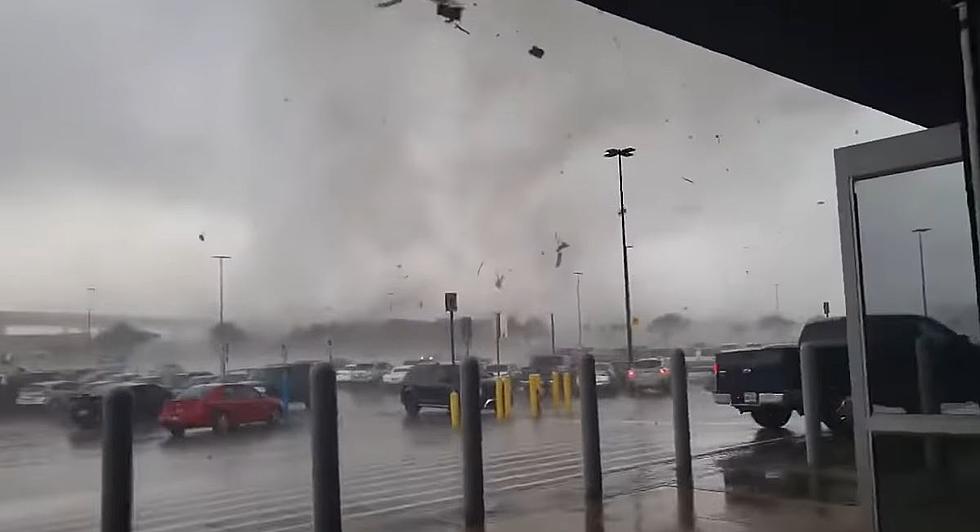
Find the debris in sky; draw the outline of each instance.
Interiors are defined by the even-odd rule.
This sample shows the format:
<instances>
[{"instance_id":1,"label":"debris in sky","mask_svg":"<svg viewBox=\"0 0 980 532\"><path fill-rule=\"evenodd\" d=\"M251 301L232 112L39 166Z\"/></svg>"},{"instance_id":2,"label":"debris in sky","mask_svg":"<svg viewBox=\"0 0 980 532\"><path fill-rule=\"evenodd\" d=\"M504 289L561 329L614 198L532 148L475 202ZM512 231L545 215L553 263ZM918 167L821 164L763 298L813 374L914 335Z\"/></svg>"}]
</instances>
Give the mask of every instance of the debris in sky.
<instances>
[{"instance_id":1,"label":"debris in sky","mask_svg":"<svg viewBox=\"0 0 980 532\"><path fill-rule=\"evenodd\" d=\"M418 304L419 309L423 309L424 307L424 303L421 299Z\"/></svg>"},{"instance_id":2,"label":"debris in sky","mask_svg":"<svg viewBox=\"0 0 980 532\"><path fill-rule=\"evenodd\" d=\"M500 37L500 33L496 33L495 37L499 38Z\"/></svg>"},{"instance_id":3,"label":"debris in sky","mask_svg":"<svg viewBox=\"0 0 980 532\"><path fill-rule=\"evenodd\" d=\"M406 279L409 278L409 275L405 274L407 275L403 275L402 278L402 279Z\"/></svg>"},{"instance_id":4,"label":"debris in sky","mask_svg":"<svg viewBox=\"0 0 980 532\"><path fill-rule=\"evenodd\" d=\"M485 262L485 261L481 261L481 263L480 263L476 273L476 274L478 278L484 266Z\"/></svg>"},{"instance_id":5,"label":"debris in sky","mask_svg":"<svg viewBox=\"0 0 980 532\"><path fill-rule=\"evenodd\" d=\"M200 233L198 236L199 240L202 242L206 241L205 240L205 233Z\"/></svg>"},{"instance_id":6,"label":"debris in sky","mask_svg":"<svg viewBox=\"0 0 980 532\"><path fill-rule=\"evenodd\" d=\"M761 124L761 120L760 118L756 118L756 120L755 118L756 124Z\"/></svg>"},{"instance_id":7,"label":"debris in sky","mask_svg":"<svg viewBox=\"0 0 980 532\"><path fill-rule=\"evenodd\" d=\"M694 139L694 135L688 135L688 140L692 140Z\"/></svg>"},{"instance_id":8,"label":"debris in sky","mask_svg":"<svg viewBox=\"0 0 980 532\"><path fill-rule=\"evenodd\" d=\"M399 263L400 264L396 264L396 268L401 269L403 268L403 265Z\"/></svg>"},{"instance_id":9,"label":"debris in sky","mask_svg":"<svg viewBox=\"0 0 980 532\"><path fill-rule=\"evenodd\" d=\"M495 278L494 285L497 290L501 290L503 282L504 282L505 276L501 274L495 274Z\"/></svg>"},{"instance_id":10,"label":"debris in sky","mask_svg":"<svg viewBox=\"0 0 980 532\"><path fill-rule=\"evenodd\" d=\"M612 41L617 49L621 49L621 44L617 36L613 36L612 39Z\"/></svg>"},{"instance_id":11,"label":"debris in sky","mask_svg":"<svg viewBox=\"0 0 980 532\"><path fill-rule=\"evenodd\" d=\"M402 2L402 0L386 0L376 4L377 9L378 8L385 8L398 4Z\"/></svg>"},{"instance_id":12,"label":"debris in sky","mask_svg":"<svg viewBox=\"0 0 980 532\"><path fill-rule=\"evenodd\" d=\"M284 97L282 101L288 103L292 101L291 100L289 97Z\"/></svg>"},{"instance_id":13,"label":"debris in sky","mask_svg":"<svg viewBox=\"0 0 980 532\"><path fill-rule=\"evenodd\" d=\"M461 18L463 7L452 0L432 0L437 3L437 15L442 16L446 23L459 22Z\"/></svg>"},{"instance_id":14,"label":"debris in sky","mask_svg":"<svg viewBox=\"0 0 980 532\"><path fill-rule=\"evenodd\" d=\"M468 35L472 34L467 30L461 26L457 23L454 26L455 28Z\"/></svg>"},{"instance_id":15,"label":"debris in sky","mask_svg":"<svg viewBox=\"0 0 980 532\"><path fill-rule=\"evenodd\" d=\"M859 130L857 129L855 129L854 132L855 135L858 135L859 134Z\"/></svg>"},{"instance_id":16,"label":"debris in sky","mask_svg":"<svg viewBox=\"0 0 980 532\"><path fill-rule=\"evenodd\" d=\"M826 202L823 200L819 200L818 202L817 200L817 205L824 205Z\"/></svg>"},{"instance_id":17,"label":"debris in sky","mask_svg":"<svg viewBox=\"0 0 980 532\"><path fill-rule=\"evenodd\" d=\"M715 134L714 137L715 141L720 144L721 138L722 137L718 134Z\"/></svg>"},{"instance_id":18,"label":"debris in sky","mask_svg":"<svg viewBox=\"0 0 980 532\"><path fill-rule=\"evenodd\" d=\"M556 252L556 259L555 268L561 267L563 250L564 250L570 247L570 244L560 239L559 235L555 232L556 245L557 243Z\"/></svg>"},{"instance_id":19,"label":"debris in sky","mask_svg":"<svg viewBox=\"0 0 980 532\"><path fill-rule=\"evenodd\" d=\"M685 177L682 176L681 178L685 181L689 183L693 184L695 183L692 179Z\"/></svg>"},{"instance_id":20,"label":"debris in sky","mask_svg":"<svg viewBox=\"0 0 980 532\"><path fill-rule=\"evenodd\" d=\"M527 52L531 55L537 58L542 58L544 54L544 50L539 47L535 45L531 47L531 49Z\"/></svg>"},{"instance_id":21,"label":"debris in sky","mask_svg":"<svg viewBox=\"0 0 980 532\"><path fill-rule=\"evenodd\" d=\"M665 118L664 122L666 123L670 123L670 119L669 118Z\"/></svg>"}]
</instances>

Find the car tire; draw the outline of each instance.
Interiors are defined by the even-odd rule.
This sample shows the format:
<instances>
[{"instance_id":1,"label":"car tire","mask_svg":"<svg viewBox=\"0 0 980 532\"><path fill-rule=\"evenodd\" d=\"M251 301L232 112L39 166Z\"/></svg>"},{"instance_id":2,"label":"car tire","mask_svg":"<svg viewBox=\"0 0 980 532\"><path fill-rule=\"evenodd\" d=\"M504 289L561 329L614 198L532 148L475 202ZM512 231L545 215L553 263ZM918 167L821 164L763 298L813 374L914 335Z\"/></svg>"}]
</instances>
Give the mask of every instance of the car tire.
<instances>
[{"instance_id":1,"label":"car tire","mask_svg":"<svg viewBox=\"0 0 980 532\"><path fill-rule=\"evenodd\" d=\"M267 422L267 426L273 427L277 426L281 423L282 417L282 409L280 408L273 409Z\"/></svg>"},{"instance_id":2,"label":"car tire","mask_svg":"<svg viewBox=\"0 0 980 532\"><path fill-rule=\"evenodd\" d=\"M182 427L176 427L170 429L171 436L174 438L182 438L185 434L185 429Z\"/></svg>"},{"instance_id":3,"label":"car tire","mask_svg":"<svg viewBox=\"0 0 980 532\"><path fill-rule=\"evenodd\" d=\"M413 418L418 417L421 408L417 401L413 396L407 396L403 399L403 403L407 416Z\"/></svg>"},{"instance_id":4,"label":"car tire","mask_svg":"<svg viewBox=\"0 0 980 532\"><path fill-rule=\"evenodd\" d=\"M212 426L212 431L216 434L222 435L225 434L231 430L231 423L227 414L223 412L219 412L214 415Z\"/></svg>"},{"instance_id":5,"label":"car tire","mask_svg":"<svg viewBox=\"0 0 980 532\"><path fill-rule=\"evenodd\" d=\"M751 411L751 415L757 424L764 428L773 429L782 428L789 420L792 414L792 410L784 407L774 406L768 406L766 407L758 408Z\"/></svg>"}]
</instances>

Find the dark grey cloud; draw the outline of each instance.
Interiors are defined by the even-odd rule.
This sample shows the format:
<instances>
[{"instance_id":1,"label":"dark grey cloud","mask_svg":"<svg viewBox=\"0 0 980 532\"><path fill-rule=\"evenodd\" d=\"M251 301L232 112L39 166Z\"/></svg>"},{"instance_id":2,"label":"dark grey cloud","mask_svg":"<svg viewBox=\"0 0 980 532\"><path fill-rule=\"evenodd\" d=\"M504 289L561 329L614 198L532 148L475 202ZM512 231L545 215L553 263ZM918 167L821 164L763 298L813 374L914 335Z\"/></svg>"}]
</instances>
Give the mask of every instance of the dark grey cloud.
<instances>
[{"instance_id":1,"label":"dark grey cloud","mask_svg":"<svg viewBox=\"0 0 980 532\"><path fill-rule=\"evenodd\" d=\"M0 86L0 216L10 258L0 269L0 306L55 308L78 304L83 286L98 284L102 306L148 313L209 313L213 309L215 267L208 254L229 253L227 297L231 316L293 319L386 313L390 290L397 314L438 315L442 291L458 290L466 312L538 313L573 308L573 270L584 270L583 297L592 318L619 317L621 287L615 163L601 157L607 146L635 145L639 152L624 167L637 313L645 319L688 305L694 314L768 311L770 298L758 293L780 281L786 310L809 317L824 299L842 298L834 205L815 207L815 199L833 198L833 147L913 129L906 124L571 2L508 0L467 8L462 21L469 36L442 22L429 2L406 2L381 10L371 2L128 2L105 0L84 6L20 0L0 5L0 65L8 81ZM554 232L571 243L558 270L554 266ZM480 263L507 279L498 291L491 275L473 275ZM533 45L547 51L540 59L526 53ZM820 258L804 261L803 243Z\"/></svg>"}]
</instances>

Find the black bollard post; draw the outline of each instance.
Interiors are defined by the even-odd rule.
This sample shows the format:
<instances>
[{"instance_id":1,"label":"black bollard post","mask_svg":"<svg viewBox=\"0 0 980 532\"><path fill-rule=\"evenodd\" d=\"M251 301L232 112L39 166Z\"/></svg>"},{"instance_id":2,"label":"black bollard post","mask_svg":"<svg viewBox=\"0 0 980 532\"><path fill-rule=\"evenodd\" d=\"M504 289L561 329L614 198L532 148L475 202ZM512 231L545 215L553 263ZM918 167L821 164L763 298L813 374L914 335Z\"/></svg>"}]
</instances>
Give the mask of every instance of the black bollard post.
<instances>
[{"instance_id":1,"label":"black bollard post","mask_svg":"<svg viewBox=\"0 0 980 532\"><path fill-rule=\"evenodd\" d=\"M110 391L103 401L103 442L102 465L101 522L101 532L130 532L132 527L133 479L132 450L132 429L133 395L127 388L117 388Z\"/></svg>"},{"instance_id":2,"label":"black bollard post","mask_svg":"<svg viewBox=\"0 0 980 532\"><path fill-rule=\"evenodd\" d=\"M671 385L673 408L675 456L677 483L678 490L693 490L692 461L690 442L690 432L687 387L687 372L684 351L678 348L672 355L670 368L671 374Z\"/></svg>"},{"instance_id":3,"label":"black bollard post","mask_svg":"<svg viewBox=\"0 0 980 532\"><path fill-rule=\"evenodd\" d=\"M580 407L581 413L583 476L585 485L585 495L587 502L602 501L603 495L598 410L595 376L595 361L593 355L586 355L582 358L580 370Z\"/></svg>"},{"instance_id":4,"label":"black bollard post","mask_svg":"<svg viewBox=\"0 0 980 532\"><path fill-rule=\"evenodd\" d=\"M341 532L340 475L339 465L338 420L338 412L335 369L328 364L321 363L315 366L310 376L312 411L313 499L314 515L313 528L314 532Z\"/></svg>"},{"instance_id":5,"label":"black bollard post","mask_svg":"<svg viewBox=\"0 0 980 532\"><path fill-rule=\"evenodd\" d=\"M481 388L480 371L476 358L468 358L462 363L461 380L461 398L463 445L463 500L465 528L470 529L480 529L484 526L485 518L483 465L482 461Z\"/></svg>"}]
</instances>

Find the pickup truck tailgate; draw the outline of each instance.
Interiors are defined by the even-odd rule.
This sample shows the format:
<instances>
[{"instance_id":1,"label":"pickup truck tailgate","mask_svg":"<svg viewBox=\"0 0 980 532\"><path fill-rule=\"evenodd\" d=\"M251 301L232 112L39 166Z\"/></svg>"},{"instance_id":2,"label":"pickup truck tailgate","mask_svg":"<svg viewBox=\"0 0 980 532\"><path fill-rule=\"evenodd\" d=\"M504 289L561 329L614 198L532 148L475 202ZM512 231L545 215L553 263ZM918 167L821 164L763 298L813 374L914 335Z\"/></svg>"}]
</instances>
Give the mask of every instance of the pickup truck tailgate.
<instances>
[{"instance_id":1,"label":"pickup truck tailgate","mask_svg":"<svg viewBox=\"0 0 980 532\"><path fill-rule=\"evenodd\" d=\"M796 347L786 347L784 348L766 348L723 352L716 355L716 379L715 388L716 392L738 395L746 391L761 392L781 392L786 390L799 388L799 353Z\"/></svg>"}]
</instances>

